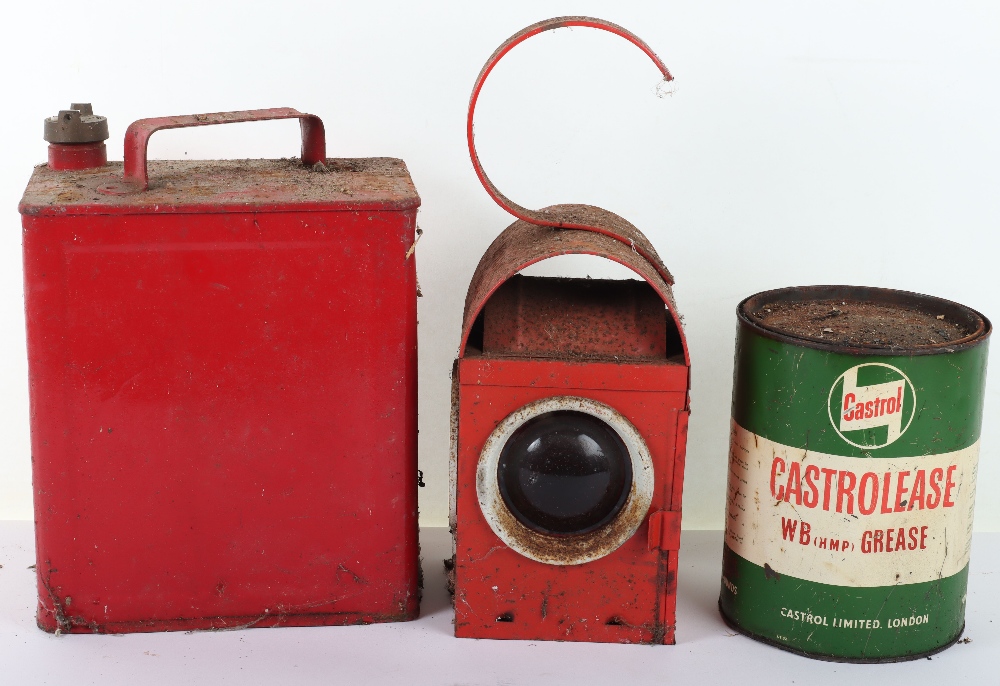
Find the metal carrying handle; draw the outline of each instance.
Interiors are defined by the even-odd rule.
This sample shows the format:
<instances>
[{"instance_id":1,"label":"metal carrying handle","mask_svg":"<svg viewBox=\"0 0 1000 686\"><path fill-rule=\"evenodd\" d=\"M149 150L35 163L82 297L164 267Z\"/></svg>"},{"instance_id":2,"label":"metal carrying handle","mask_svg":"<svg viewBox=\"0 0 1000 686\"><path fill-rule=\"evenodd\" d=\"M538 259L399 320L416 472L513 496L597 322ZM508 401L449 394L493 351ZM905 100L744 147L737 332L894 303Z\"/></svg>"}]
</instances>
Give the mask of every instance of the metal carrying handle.
<instances>
[{"instance_id":1,"label":"metal carrying handle","mask_svg":"<svg viewBox=\"0 0 1000 686\"><path fill-rule=\"evenodd\" d=\"M134 122L127 129L124 140L124 184L136 191L148 190L147 148L149 139L153 133L159 130L231 123L287 119L299 119L302 137L301 159L304 165L311 166L326 159L325 129L321 119L315 115L303 113L291 108L264 109L142 119Z\"/></svg>"},{"instance_id":2,"label":"metal carrying handle","mask_svg":"<svg viewBox=\"0 0 1000 686\"><path fill-rule=\"evenodd\" d=\"M608 31L629 41L642 50L654 63L661 72L665 81L674 80L666 66L645 42L621 26L597 18L570 16L548 19L529 26L510 37L490 56L476 80L470 100L467 122L467 135L470 154L476 172L481 182L489 194L498 204L515 217L537 225L596 231L607 234L602 228L570 221L562 221L537 211L525 208L512 201L502 193L486 175L475 148L473 124L475 109L480 92L487 77L502 57L520 43L537 34L562 27L588 27Z\"/></svg>"}]
</instances>

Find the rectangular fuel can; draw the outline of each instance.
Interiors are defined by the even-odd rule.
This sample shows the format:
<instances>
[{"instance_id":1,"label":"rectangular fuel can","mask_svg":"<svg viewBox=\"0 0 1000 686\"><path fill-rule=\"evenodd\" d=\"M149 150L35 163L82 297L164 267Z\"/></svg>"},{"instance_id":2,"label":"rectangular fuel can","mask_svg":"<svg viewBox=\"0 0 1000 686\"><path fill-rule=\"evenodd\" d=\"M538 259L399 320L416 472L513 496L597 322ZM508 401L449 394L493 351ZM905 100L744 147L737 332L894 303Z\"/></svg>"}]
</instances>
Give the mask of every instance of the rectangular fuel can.
<instances>
[{"instance_id":1,"label":"rectangular fuel can","mask_svg":"<svg viewBox=\"0 0 1000 686\"><path fill-rule=\"evenodd\" d=\"M413 250L419 198L401 159L326 159L322 122L314 116L283 109L140 120L126 134L125 163L60 165L66 151L50 149L50 164L36 167L21 202L23 237L40 628L60 632L110 632L363 623L412 619L418 614L416 411L416 278ZM303 159L149 162L145 160L148 136L157 129L279 118L299 118L303 137Z\"/></svg>"}]
</instances>

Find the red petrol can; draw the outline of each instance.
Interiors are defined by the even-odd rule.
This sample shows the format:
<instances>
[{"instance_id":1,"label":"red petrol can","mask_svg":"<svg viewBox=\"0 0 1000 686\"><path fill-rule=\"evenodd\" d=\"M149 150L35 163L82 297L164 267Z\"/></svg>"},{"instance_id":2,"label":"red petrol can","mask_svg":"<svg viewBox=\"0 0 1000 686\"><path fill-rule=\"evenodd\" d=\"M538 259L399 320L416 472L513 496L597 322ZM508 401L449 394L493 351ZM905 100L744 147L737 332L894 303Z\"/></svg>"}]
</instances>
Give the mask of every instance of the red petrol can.
<instances>
[{"instance_id":1,"label":"red petrol can","mask_svg":"<svg viewBox=\"0 0 1000 686\"><path fill-rule=\"evenodd\" d=\"M401 159L327 159L322 121L288 108L139 120L126 133L124 163L58 166L60 158L80 159L53 144L49 163L36 168L22 199L23 235L40 628L61 632L122 632L264 626L349 624L412 619L418 614L416 411L416 278L413 251L419 198ZM282 118L301 121L302 159L158 162L145 160L148 137L157 129Z\"/></svg>"},{"instance_id":2,"label":"red petrol can","mask_svg":"<svg viewBox=\"0 0 1000 686\"><path fill-rule=\"evenodd\" d=\"M690 360L671 288L673 279L647 238L624 218L590 205L555 205L535 212L512 203L487 179L475 151L471 124L480 87L498 60L517 44L540 32L565 26L583 26L608 30L631 41L652 57L668 81L671 75L645 43L621 27L590 17L563 17L529 26L501 45L483 68L473 92L468 121L470 152L478 176L494 200L519 219L502 232L480 260L467 294L460 347L453 374L453 527L456 556L450 561L457 637L665 644L675 642L676 590L684 465L689 407ZM617 262L634 272L638 279L619 281L527 277L518 272L539 261L565 254L589 254Z\"/></svg>"}]
</instances>

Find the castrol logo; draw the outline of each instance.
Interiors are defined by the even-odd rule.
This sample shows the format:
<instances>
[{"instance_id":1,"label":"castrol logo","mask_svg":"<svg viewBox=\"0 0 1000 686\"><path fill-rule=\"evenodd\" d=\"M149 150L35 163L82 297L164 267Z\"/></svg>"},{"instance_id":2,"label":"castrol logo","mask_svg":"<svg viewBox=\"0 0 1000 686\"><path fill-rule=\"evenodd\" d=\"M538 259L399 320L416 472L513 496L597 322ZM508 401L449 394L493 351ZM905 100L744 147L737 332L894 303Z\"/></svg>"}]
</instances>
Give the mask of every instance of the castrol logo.
<instances>
[{"instance_id":1,"label":"castrol logo","mask_svg":"<svg viewBox=\"0 0 1000 686\"><path fill-rule=\"evenodd\" d=\"M907 429L912 421L916 404L915 389L906 375L896 367L883 363L873 362L858 365L847 370L837 379L831 388L828 403L830 421L840 437L854 447L873 449L884 447L898 440Z\"/></svg>"}]
</instances>

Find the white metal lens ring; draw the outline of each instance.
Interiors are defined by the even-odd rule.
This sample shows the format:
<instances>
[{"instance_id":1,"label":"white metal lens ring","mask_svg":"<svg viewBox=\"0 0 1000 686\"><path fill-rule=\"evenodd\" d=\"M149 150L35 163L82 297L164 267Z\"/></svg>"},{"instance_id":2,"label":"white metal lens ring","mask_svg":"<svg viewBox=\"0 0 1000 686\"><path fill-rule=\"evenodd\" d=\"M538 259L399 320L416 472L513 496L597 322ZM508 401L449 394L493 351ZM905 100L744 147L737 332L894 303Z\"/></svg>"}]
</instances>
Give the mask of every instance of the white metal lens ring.
<instances>
[{"instance_id":1,"label":"white metal lens ring","mask_svg":"<svg viewBox=\"0 0 1000 686\"><path fill-rule=\"evenodd\" d=\"M532 402L514 411L498 424L487 440L481 452L477 468L477 492L480 508L490 528L507 546L530 559L547 564L562 565L583 564L608 555L632 537L643 521L651 505L655 482L652 460L643 437L625 417L609 406L590 399L572 396L558 396ZM576 411L599 419L612 428L626 446L632 469L632 481L627 499L615 518L595 531L577 535L555 535L538 532L524 525L511 512L502 498L498 477L498 469L501 453L514 432L527 422L541 415L557 411Z\"/></svg>"}]
</instances>

